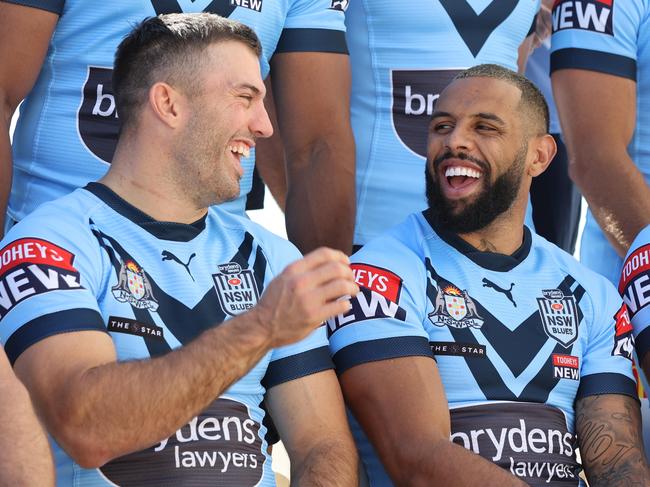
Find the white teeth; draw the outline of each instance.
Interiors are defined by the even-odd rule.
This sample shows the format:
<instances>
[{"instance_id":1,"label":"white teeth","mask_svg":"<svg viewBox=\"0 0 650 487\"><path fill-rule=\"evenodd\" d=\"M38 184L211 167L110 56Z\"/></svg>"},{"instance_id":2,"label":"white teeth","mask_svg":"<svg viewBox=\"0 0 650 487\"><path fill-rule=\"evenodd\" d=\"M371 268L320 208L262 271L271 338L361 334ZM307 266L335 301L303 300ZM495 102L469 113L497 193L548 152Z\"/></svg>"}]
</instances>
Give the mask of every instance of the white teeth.
<instances>
[{"instance_id":1,"label":"white teeth","mask_svg":"<svg viewBox=\"0 0 650 487\"><path fill-rule=\"evenodd\" d=\"M480 178L481 173L479 171L469 168L460 166L454 167L449 166L445 172L445 177L460 176L465 176L475 178Z\"/></svg>"},{"instance_id":2,"label":"white teeth","mask_svg":"<svg viewBox=\"0 0 650 487\"><path fill-rule=\"evenodd\" d=\"M235 145L231 145L227 147L230 151L234 153L243 155L244 157L248 157L250 154L250 149L248 146L244 145L240 145L234 146Z\"/></svg>"}]
</instances>

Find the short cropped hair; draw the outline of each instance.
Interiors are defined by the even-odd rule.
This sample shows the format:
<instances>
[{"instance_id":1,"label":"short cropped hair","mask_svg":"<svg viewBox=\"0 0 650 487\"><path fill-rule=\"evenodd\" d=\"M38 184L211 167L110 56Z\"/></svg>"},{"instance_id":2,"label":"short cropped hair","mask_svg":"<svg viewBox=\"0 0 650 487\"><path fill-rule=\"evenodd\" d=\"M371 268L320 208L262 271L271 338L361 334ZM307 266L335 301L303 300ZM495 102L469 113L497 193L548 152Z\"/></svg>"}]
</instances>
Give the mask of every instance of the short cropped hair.
<instances>
[{"instance_id":1,"label":"short cropped hair","mask_svg":"<svg viewBox=\"0 0 650 487\"><path fill-rule=\"evenodd\" d=\"M117 109L123 128L132 123L139 108L147 101L149 89L157 82L164 81L190 95L198 90L200 81L196 73L201 69L206 48L215 43L229 41L237 41L247 45L258 58L263 50L260 42L254 31L244 24L210 13L189 13L187 14L167 14L148 18L137 25L119 44L115 56L113 76L113 91L115 95Z\"/></svg>"},{"instance_id":2,"label":"short cropped hair","mask_svg":"<svg viewBox=\"0 0 650 487\"><path fill-rule=\"evenodd\" d=\"M520 106L523 108L522 112L527 119L526 122L538 132L534 135L541 135L549 132L549 111L548 106L544 97L540 90L528 79L524 76L504 67L493 64L481 64L469 68L459 73L453 80L479 77L490 78L504 81L517 87L521 92Z\"/></svg>"}]
</instances>

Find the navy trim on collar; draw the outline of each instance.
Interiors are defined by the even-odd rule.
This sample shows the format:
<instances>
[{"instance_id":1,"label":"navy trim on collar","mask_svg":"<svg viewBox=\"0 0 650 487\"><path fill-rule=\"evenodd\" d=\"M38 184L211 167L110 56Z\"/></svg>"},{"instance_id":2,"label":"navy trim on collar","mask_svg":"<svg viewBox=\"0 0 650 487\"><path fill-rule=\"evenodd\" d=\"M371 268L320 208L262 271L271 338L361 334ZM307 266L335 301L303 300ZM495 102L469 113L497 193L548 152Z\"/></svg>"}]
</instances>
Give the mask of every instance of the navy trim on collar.
<instances>
[{"instance_id":1,"label":"navy trim on collar","mask_svg":"<svg viewBox=\"0 0 650 487\"><path fill-rule=\"evenodd\" d=\"M118 213L130 220L155 237L159 239L174 241L185 242L190 241L201 233L205 228L206 224L207 214L198 220L190 224L186 224L174 222L165 222L156 220L129 203L103 184L95 182L91 182L84 187L85 190L89 191Z\"/></svg>"},{"instance_id":2,"label":"navy trim on collar","mask_svg":"<svg viewBox=\"0 0 650 487\"><path fill-rule=\"evenodd\" d=\"M422 212L425 219L436 233L441 239L471 260L476 264L486 269L501 272L506 272L511 270L524 261L529 254L532 243L532 236L528 227L524 226L524 235L522 244L513 254L509 255L486 251L480 251L454 233L441 228L437 223L431 211L428 209Z\"/></svg>"}]
</instances>

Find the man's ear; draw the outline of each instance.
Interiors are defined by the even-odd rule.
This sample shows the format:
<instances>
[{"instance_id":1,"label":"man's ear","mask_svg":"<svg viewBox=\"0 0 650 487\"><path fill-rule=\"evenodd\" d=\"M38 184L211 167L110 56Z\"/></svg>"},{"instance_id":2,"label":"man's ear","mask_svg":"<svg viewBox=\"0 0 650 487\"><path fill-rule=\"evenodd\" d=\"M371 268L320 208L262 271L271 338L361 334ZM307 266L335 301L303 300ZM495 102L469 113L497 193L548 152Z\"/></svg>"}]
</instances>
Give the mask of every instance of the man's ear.
<instances>
[{"instance_id":1,"label":"man's ear","mask_svg":"<svg viewBox=\"0 0 650 487\"><path fill-rule=\"evenodd\" d=\"M157 82L150 88L148 102L152 112L157 119L164 124L173 129L179 127L183 122L187 108L187 100L185 96L170 85L164 82Z\"/></svg>"},{"instance_id":2,"label":"man's ear","mask_svg":"<svg viewBox=\"0 0 650 487\"><path fill-rule=\"evenodd\" d=\"M553 159L557 151L557 147L554 138L548 134L532 137L529 141L529 154L531 154L526 173L532 177L538 176L546 170Z\"/></svg>"}]
</instances>

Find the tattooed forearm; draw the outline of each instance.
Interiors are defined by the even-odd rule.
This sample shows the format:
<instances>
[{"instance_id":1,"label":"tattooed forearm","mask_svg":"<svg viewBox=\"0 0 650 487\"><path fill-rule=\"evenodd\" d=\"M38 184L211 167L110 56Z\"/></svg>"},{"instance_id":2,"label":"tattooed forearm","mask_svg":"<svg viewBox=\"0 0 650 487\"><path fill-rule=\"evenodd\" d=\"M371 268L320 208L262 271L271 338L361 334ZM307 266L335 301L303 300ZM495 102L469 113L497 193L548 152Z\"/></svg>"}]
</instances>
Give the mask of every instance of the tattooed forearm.
<instances>
[{"instance_id":1,"label":"tattooed forearm","mask_svg":"<svg viewBox=\"0 0 650 487\"><path fill-rule=\"evenodd\" d=\"M584 468L591 487L604 486L643 486L650 485L650 472L646 463L641 434L641 423L639 407L633 398L621 395L613 395L590 396L579 400L576 406L576 429Z\"/></svg>"}]
</instances>

